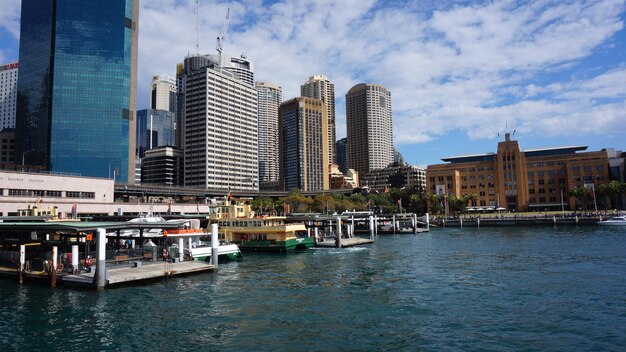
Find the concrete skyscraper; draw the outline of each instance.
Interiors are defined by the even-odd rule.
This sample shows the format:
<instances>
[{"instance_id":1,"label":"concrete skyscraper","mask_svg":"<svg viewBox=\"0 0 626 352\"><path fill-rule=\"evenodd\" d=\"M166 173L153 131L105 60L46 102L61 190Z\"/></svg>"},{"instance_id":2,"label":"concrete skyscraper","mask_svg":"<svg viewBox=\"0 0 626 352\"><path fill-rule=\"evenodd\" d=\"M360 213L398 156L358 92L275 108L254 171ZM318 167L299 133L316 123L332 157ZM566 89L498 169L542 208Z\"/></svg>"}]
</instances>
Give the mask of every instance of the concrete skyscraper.
<instances>
[{"instance_id":1,"label":"concrete skyscraper","mask_svg":"<svg viewBox=\"0 0 626 352\"><path fill-rule=\"evenodd\" d=\"M0 65L0 131L5 128L14 128L15 124L17 93L18 71L19 66L18 62L15 62L4 65Z\"/></svg>"},{"instance_id":2,"label":"concrete skyscraper","mask_svg":"<svg viewBox=\"0 0 626 352\"><path fill-rule=\"evenodd\" d=\"M325 75L316 75L310 77L308 81L301 85L301 96L318 99L322 100L326 106L328 119L328 143L329 163L336 163L335 143L336 141L335 113L335 96L334 85Z\"/></svg>"},{"instance_id":3,"label":"concrete skyscraper","mask_svg":"<svg viewBox=\"0 0 626 352\"><path fill-rule=\"evenodd\" d=\"M254 86L254 71L253 62L247 58L245 54L240 55L240 57L235 57L222 54L223 65L223 69L230 72L238 79L244 83L250 86ZM219 54L212 54L208 55L211 61L218 63L220 58Z\"/></svg>"},{"instance_id":4,"label":"concrete skyscraper","mask_svg":"<svg viewBox=\"0 0 626 352\"><path fill-rule=\"evenodd\" d=\"M350 89L346 95L347 150L348 167L357 171L361 178L372 170L386 168L394 159L392 120L391 94L384 86L376 84L358 84Z\"/></svg>"},{"instance_id":5,"label":"concrete skyscraper","mask_svg":"<svg viewBox=\"0 0 626 352\"><path fill-rule=\"evenodd\" d=\"M150 109L157 110L161 110L173 112L176 112L177 98L177 83L175 78L165 75L154 75L152 81L151 86L150 105Z\"/></svg>"},{"instance_id":6,"label":"concrete skyscraper","mask_svg":"<svg viewBox=\"0 0 626 352\"><path fill-rule=\"evenodd\" d=\"M139 0L21 0L20 77L18 84L16 127L16 155L30 165L40 165L54 172L76 173L86 176L111 177L127 183L134 181L136 89L138 23Z\"/></svg>"},{"instance_id":7,"label":"concrete skyscraper","mask_svg":"<svg viewBox=\"0 0 626 352\"><path fill-rule=\"evenodd\" d=\"M211 56L196 55L185 58L183 71L180 75L183 98L183 141L185 173L185 185L221 190L225 193L238 190L258 190L258 105L257 92L254 86L239 79L233 72L221 68Z\"/></svg>"},{"instance_id":8,"label":"concrete skyscraper","mask_svg":"<svg viewBox=\"0 0 626 352\"><path fill-rule=\"evenodd\" d=\"M278 110L282 101L282 89L280 86L266 82L257 82L256 87L258 95L258 124L259 164L259 181L264 182L277 181L279 177L279 148L280 150L278 131Z\"/></svg>"},{"instance_id":9,"label":"concrete skyscraper","mask_svg":"<svg viewBox=\"0 0 626 352\"><path fill-rule=\"evenodd\" d=\"M303 97L297 97L282 103L279 110L279 130L280 160L280 186L285 190L297 188L303 191L329 190L330 179L328 152L328 128L327 109L322 100Z\"/></svg>"}]
</instances>

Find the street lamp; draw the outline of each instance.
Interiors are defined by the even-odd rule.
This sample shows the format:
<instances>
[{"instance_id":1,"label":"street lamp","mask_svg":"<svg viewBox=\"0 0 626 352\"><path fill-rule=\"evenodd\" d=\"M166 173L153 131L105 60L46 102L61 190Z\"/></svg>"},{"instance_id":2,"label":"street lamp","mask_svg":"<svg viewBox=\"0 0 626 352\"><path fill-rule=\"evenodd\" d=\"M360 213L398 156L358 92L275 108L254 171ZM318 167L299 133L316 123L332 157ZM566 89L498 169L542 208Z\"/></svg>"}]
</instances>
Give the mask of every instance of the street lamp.
<instances>
[{"instance_id":1,"label":"street lamp","mask_svg":"<svg viewBox=\"0 0 626 352\"><path fill-rule=\"evenodd\" d=\"M24 170L25 160L25 156L27 153L35 151L37 149L32 149L28 150L22 153L22 173Z\"/></svg>"}]
</instances>

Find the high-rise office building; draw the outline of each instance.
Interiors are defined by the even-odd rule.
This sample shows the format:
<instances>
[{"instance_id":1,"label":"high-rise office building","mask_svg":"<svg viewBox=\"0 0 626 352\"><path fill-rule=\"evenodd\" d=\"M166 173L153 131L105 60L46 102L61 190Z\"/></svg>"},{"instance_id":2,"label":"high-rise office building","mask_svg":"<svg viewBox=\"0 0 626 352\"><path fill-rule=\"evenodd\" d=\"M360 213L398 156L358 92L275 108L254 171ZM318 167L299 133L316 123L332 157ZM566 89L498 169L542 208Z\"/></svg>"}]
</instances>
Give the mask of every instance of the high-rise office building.
<instances>
[{"instance_id":1,"label":"high-rise office building","mask_svg":"<svg viewBox=\"0 0 626 352\"><path fill-rule=\"evenodd\" d=\"M183 152L179 149L165 146L146 151L145 156L142 161L141 180L141 184L160 184L177 186L183 184Z\"/></svg>"},{"instance_id":2,"label":"high-rise office building","mask_svg":"<svg viewBox=\"0 0 626 352\"><path fill-rule=\"evenodd\" d=\"M19 66L18 62L0 65L0 131L5 128L14 128L15 124L17 93L18 71Z\"/></svg>"},{"instance_id":3,"label":"high-rise office building","mask_svg":"<svg viewBox=\"0 0 626 352\"><path fill-rule=\"evenodd\" d=\"M160 110L145 109L137 112L136 157L143 158L146 151L160 147L168 146L178 148L176 137L177 131L176 114L170 111Z\"/></svg>"},{"instance_id":4,"label":"high-rise office building","mask_svg":"<svg viewBox=\"0 0 626 352\"><path fill-rule=\"evenodd\" d=\"M176 112L177 96L177 83L175 78L165 75L155 75L152 80L151 87L150 104L150 108L154 110L163 110L172 112Z\"/></svg>"},{"instance_id":5,"label":"high-rise office building","mask_svg":"<svg viewBox=\"0 0 626 352\"><path fill-rule=\"evenodd\" d=\"M336 163L335 145L336 139L335 114L335 98L334 85L325 75L315 75L310 77L308 81L301 85L301 96L318 99L322 100L326 106L328 119L328 143L329 163Z\"/></svg>"},{"instance_id":6,"label":"high-rise office building","mask_svg":"<svg viewBox=\"0 0 626 352\"><path fill-rule=\"evenodd\" d=\"M280 185L285 190L297 188L303 191L309 191L328 190L330 174L329 168L330 164L328 157L328 124L326 107L322 100L303 97L297 97L282 103L279 109L279 130L280 160Z\"/></svg>"},{"instance_id":7,"label":"high-rise office building","mask_svg":"<svg viewBox=\"0 0 626 352\"><path fill-rule=\"evenodd\" d=\"M25 164L42 165L52 172L76 173L87 176L110 177L133 183L135 159L135 132L137 45L139 0L58 0L23 0L21 11L20 56L20 77L18 84L16 127L16 156L25 158Z\"/></svg>"},{"instance_id":8,"label":"high-rise office building","mask_svg":"<svg viewBox=\"0 0 626 352\"><path fill-rule=\"evenodd\" d=\"M346 174L348 170L347 163L347 138L342 138L335 143L336 157L339 170L344 174Z\"/></svg>"},{"instance_id":9,"label":"high-rise office building","mask_svg":"<svg viewBox=\"0 0 626 352\"><path fill-rule=\"evenodd\" d=\"M240 57L235 57L222 54L223 65L223 69L227 71L232 73L235 77L244 83L250 86L254 87L254 71L253 62L247 58L246 54L241 54ZM216 54L207 55L211 61L219 64L220 55Z\"/></svg>"},{"instance_id":10,"label":"high-rise office building","mask_svg":"<svg viewBox=\"0 0 626 352\"><path fill-rule=\"evenodd\" d=\"M258 189L258 107L257 92L253 85L243 82L232 72L221 68L218 63L209 56L196 55L185 58L184 71L180 74L184 96L183 133L185 160L185 185L229 191Z\"/></svg>"},{"instance_id":11,"label":"high-rise office building","mask_svg":"<svg viewBox=\"0 0 626 352\"><path fill-rule=\"evenodd\" d=\"M256 87L258 95L258 118L259 170L259 182L277 181L279 176L279 164L278 160L279 156L278 119L278 110L282 100L282 88L278 85L266 82L257 82Z\"/></svg>"},{"instance_id":12,"label":"high-rise office building","mask_svg":"<svg viewBox=\"0 0 626 352\"><path fill-rule=\"evenodd\" d=\"M361 177L373 170L387 167L394 159L392 123L391 94L384 86L376 84L358 84L350 89L346 95L347 150L348 157L348 168L355 169Z\"/></svg>"}]
</instances>

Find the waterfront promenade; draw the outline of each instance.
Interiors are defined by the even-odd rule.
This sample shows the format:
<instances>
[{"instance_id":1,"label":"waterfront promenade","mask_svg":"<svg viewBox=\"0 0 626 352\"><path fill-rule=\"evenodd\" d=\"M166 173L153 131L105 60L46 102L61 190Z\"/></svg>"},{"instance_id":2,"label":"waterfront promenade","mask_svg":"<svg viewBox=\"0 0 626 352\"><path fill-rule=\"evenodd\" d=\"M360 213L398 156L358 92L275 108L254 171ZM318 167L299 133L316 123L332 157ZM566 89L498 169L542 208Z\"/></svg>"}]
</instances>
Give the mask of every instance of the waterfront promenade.
<instances>
[{"instance_id":1,"label":"waterfront promenade","mask_svg":"<svg viewBox=\"0 0 626 352\"><path fill-rule=\"evenodd\" d=\"M596 225L598 221L605 220L610 217L621 214L620 212L593 212L579 213L548 212L544 213L511 213L499 214L495 213L485 214L465 214L458 216L435 216L431 217L431 225L441 227L487 227L510 226L581 226Z\"/></svg>"}]
</instances>

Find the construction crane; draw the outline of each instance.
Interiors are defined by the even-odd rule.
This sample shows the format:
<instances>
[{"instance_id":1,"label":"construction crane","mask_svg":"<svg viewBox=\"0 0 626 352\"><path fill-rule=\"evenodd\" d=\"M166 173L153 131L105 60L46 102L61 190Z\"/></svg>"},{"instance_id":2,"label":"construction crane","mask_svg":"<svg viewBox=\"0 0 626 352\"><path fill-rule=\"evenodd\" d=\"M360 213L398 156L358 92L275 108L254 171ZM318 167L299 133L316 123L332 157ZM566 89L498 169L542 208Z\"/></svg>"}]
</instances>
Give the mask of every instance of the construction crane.
<instances>
[{"instance_id":1,"label":"construction crane","mask_svg":"<svg viewBox=\"0 0 626 352\"><path fill-rule=\"evenodd\" d=\"M224 44L226 40L228 32L229 26L229 14L230 10L228 7L226 17L223 24L222 30L217 38L217 46L216 48L218 52L219 57L219 61L220 67L223 67L223 52Z\"/></svg>"}]
</instances>

